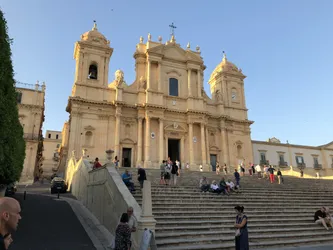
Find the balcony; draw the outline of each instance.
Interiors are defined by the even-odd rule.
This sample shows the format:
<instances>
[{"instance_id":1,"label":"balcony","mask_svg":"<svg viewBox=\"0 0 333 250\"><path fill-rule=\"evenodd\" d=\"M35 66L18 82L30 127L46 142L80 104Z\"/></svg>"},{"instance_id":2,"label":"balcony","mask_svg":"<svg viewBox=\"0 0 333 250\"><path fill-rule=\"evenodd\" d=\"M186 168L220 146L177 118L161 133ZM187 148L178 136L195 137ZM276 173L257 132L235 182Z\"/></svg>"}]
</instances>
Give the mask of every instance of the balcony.
<instances>
[{"instance_id":1,"label":"balcony","mask_svg":"<svg viewBox=\"0 0 333 250\"><path fill-rule=\"evenodd\" d=\"M23 138L27 140L34 140L39 141L41 138L42 137L38 134L32 133L24 133Z\"/></svg>"},{"instance_id":2,"label":"balcony","mask_svg":"<svg viewBox=\"0 0 333 250\"><path fill-rule=\"evenodd\" d=\"M315 163L314 165L314 169L322 169L322 164Z\"/></svg>"},{"instance_id":3,"label":"balcony","mask_svg":"<svg viewBox=\"0 0 333 250\"><path fill-rule=\"evenodd\" d=\"M279 161L279 167L288 167L288 163L283 161Z\"/></svg>"},{"instance_id":4,"label":"balcony","mask_svg":"<svg viewBox=\"0 0 333 250\"><path fill-rule=\"evenodd\" d=\"M268 161L266 160L260 160L260 165L268 165Z\"/></svg>"},{"instance_id":5,"label":"balcony","mask_svg":"<svg viewBox=\"0 0 333 250\"><path fill-rule=\"evenodd\" d=\"M306 168L306 164L304 163L297 163L297 167L300 169L302 169Z\"/></svg>"}]
</instances>

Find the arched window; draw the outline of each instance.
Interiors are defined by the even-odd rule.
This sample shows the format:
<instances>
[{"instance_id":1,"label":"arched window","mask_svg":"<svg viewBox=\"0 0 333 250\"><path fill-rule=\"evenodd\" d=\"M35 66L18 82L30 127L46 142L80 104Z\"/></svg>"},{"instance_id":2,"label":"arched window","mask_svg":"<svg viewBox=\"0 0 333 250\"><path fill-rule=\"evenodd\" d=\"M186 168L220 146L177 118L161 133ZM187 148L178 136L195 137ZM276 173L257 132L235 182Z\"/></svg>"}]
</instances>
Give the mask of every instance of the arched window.
<instances>
[{"instance_id":1,"label":"arched window","mask_svg":"<svg viewBox=\"0 0 333 250\"><path fill-rule=\"evenodd\" d=\"M242 158L242 146L241 145L237 145L237 156L238 158Z\"/></svg>"},{"instance_id":2,"label":"arched window","mask_svg":"<svg viewBox=\"0 0 333 250\"><path fill-rule=\"evenodd\" d=\"M179 95L178 90L178 80L174 78L170 78L169 81L169 95L172 96L177 96Z\"/></svg>"},{"instance_id":3,"label":"arched window","mask_svg":"<svg viewBox=\"0 0 333 250\"><path fill-rule=\"evenodd\" d=\"M95 64L91 64L89 67L89 71L88 78L91 79L97 79L98 74L98 70L96 65Z\"/></svg>"},{"instance_id":4,"label":"arched window","mask_svg":"<svg viewBox=\"0 0 333 250\"><path fill-rule=\"evenodd\" d=\"M87 131L85 134L85 146L92 146L93 139L93 135L91 131Z\"/></svg>"},{"instance_id":5,"label":"arched window","mask_svg":"<svg viewBox=\"0 0 333 250\"><path fill-rule=\"evenodd\" d=\"M238 100L237 91L235 88L232 88L231 95L232 101L237 101Z\"/></svg>"}]
</instances>

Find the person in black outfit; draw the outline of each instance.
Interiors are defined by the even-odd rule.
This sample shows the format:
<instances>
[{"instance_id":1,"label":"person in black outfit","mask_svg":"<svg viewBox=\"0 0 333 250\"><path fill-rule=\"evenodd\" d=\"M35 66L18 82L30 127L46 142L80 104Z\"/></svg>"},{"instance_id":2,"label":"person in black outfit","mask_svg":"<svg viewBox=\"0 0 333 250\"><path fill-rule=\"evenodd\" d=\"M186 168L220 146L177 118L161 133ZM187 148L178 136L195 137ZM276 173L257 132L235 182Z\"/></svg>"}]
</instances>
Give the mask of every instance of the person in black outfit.
<instances>
[{"instance_id":1,"label":"person in black outfit","mask_svg":"<svg viewBox=\"0 0 333 250\"><path fill-rule=\"evenodd\" d=\"M178 170L178 166L177 166L176 162L173 162L171 172L173 185L175 186L177 183Z\"/></svg>"},{"instance_id":2,"label":"person in black outfit","mask_svg":"<svg viewBox=\"0 0 333 250\"><path fill-rule=\"evenodd\" d=\"M328 224L333 228L331 219L327 219L326 216L325 210L326 211L325 207L320 208L322 209L316 211L314 215L314 222L317 224L321 224L326 228L324 229L329 230L328 226L326 225Z\"/></svg>"},{"instance_id":3,"label":"person in black outfit","mask_svg":"<svg viewBox=\"0 0 333 250\"><path fill-rule=\"evenodd\" d=\"M138 173L138 180L140 184L140 188L142 189L143 188L143 184L146 179L146 173L145 169L144 169L140 167L139 166Z\"/></svg>"}]
</instances>

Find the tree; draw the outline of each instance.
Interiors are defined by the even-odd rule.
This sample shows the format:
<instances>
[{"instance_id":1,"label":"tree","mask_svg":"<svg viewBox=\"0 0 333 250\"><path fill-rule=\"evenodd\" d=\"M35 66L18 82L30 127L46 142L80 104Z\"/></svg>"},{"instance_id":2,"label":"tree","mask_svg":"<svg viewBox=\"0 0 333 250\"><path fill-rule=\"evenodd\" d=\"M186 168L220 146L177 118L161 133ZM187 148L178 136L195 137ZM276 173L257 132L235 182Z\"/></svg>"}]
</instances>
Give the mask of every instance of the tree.
<instances>
[{"instance_id":1,"label":"tree","mask_svg":"<svg viewBox=\"0 0 333 250\"><path fill-rule=\"evenodd\" d=\"M17 104L17 93L15 88L15 84L13 68L11 57L11 46L12 41L9 37L7 31L7 24L2 11L0 8L0 86L0 185L6 185L12 182L19 180L23 167L25 156L25 142L23 138L23 129L19 120Z\"/></svg>"}]
</instances>

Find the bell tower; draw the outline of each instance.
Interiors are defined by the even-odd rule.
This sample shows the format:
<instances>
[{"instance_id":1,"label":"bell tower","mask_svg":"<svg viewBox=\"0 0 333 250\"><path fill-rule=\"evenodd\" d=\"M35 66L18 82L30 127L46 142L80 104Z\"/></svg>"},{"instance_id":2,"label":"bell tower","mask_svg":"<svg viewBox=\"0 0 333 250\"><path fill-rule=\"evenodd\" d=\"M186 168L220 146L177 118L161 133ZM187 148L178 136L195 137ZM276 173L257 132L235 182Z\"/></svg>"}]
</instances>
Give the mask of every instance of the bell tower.
<instances>
[{"instance_id":1,"label":"bell tower","mask_svg":"<svg viewBox=\"0 0 333 250\"><path fill-rule=\"evenodd\" d=\"M108 83L108 78L109 62L113 52L113 48L110 47L110 41L106 39L104 35L99 32L97 28L96 22L94 20L94 24L93 29L81 35L81 40L75 43L74 54L74 58L76 61L75 76L74 87L73 92L75 92L75 85L90 85L96 87L107 87Z\"/></svg>"}]
</instances>

